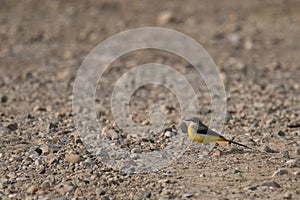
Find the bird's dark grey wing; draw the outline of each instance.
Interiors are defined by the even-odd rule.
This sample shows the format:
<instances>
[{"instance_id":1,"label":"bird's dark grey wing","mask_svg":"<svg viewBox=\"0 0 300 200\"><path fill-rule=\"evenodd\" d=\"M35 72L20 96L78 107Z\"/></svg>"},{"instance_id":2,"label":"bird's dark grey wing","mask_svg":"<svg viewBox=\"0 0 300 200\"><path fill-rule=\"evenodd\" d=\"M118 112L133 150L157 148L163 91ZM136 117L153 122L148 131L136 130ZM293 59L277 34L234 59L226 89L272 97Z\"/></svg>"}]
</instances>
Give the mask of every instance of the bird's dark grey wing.
<instances>
[{"instance_id":1,"label":"bird's dark grey wing","mask_svg":"<svg viewBox=\"0 0 300 200\"><path fill-rule=\"evenodd\" d=\"M213 136L218 136L222 138L224 137L222 136L216 132L210 129L206 126L203 124L201 125L199 125L197 132L197 133L202 134L207 134Z\"/></svg>"},{"instance_id":2,"label":"bird's dark grey wing","mask_svg":"<svg viewBox=\"0 0 300 200\"><path fill-rule=\"evenodd\" d=\"M205 125L201 123L198 123L198 126L197 133L203 134L207 134L209 128Z\"/></svg>"}]
</instances>

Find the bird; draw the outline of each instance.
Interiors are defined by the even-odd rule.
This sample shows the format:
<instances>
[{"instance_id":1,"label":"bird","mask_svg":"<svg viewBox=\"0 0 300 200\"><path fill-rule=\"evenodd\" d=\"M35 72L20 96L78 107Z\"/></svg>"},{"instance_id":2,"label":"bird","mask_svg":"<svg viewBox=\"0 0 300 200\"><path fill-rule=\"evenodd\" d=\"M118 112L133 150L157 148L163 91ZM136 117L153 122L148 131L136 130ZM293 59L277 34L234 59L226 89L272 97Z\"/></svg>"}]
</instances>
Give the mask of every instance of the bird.
<instances>
[{"instance_id":1,"label":"bird","mask_svg":"<svg viewBox=\"0 0 300 200\"><path fill-rule=\"evenodd\" d=\"M183 121L187 122L180 125L183 132L187 132L190 138L195 141L201 143L219 142L222 141L228 142L230 144L232 143L249 149L253 149L245 145L226 138L225 137L210 129L204 124L202 123L200 119L196 117L192 117L192 118Z\"/></svg>"}]
</instances>

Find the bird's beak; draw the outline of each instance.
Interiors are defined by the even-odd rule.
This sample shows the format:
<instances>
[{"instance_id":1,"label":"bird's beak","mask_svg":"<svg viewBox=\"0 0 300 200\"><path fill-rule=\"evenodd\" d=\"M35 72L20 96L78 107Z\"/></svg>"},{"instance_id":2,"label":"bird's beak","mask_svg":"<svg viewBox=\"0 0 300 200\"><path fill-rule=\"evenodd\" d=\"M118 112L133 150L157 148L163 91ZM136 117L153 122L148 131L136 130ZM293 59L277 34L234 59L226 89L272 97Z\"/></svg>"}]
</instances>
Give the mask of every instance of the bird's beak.
<instances>
[{"instance_id":1,"label":"bird's beak","mask_svg":"<svg viewBox=\"0 0 300 200\"><path fill-rule=\"evenodd\" d=\"M186 119L182 121L183 125L184 123L187 128L189 126L192 125L193 122L190 120L188 119Z\"/></svg>"},{"instance_id":2,"label":"bird's beak","mask_svg":"<svg viewBox=\"0 0 300 200\"><path fill-rule=\"evenodd\" d=\"M190 119L185 119L182 121L188 125L192 122Z\"/></svg>"},{"instance_id":3,"label":"bird's beak","mask_svg":"<svg viewBox=\"0 0 300 200\"><path fill-rule=\"evenodd\" d=\"M189 125L189 121L184 119L183 121L182 119L182 123L187 124L185 125Z\"/></svg>"}]
</instances>

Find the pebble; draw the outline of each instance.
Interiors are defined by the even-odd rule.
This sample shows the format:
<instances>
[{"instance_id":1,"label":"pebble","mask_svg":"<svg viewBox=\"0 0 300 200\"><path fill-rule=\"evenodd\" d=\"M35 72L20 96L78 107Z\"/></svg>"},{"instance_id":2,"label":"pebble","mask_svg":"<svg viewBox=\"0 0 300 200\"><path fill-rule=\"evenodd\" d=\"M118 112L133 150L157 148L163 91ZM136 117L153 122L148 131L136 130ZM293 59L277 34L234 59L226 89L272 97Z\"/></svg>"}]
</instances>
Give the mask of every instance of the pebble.
<instances>
[{"instance_id":1,"label":"pebble","mask_svg":"<svg viewBox=\"0 0 300 200\"><path fill-rule=\"evenodd\" d=\"M105 190L101 188L97 188L95 192L96 192L97 195L105 195L106 191Z\"/></svg>"},{"instance_id":2,"label":"pebble","mask_svg":"<svg viewBox=\"0 0 300 200\"><path fill-rule=\"evenodd\" d=\"M65 59L72 59L70 58L74 57L74 55L72 51L68 50L66 50L65 52L64 50L63 57ZM63 80L62 78L61 80Z\"/></svg>"},{"instance_id":3,"label":"pebble","mask_svg":"<svg viewBox=\"0 0 300 200\"><path fill-rule=\"evenodd\" d=\"M214 32L213 39L217 40L221 40L224 39L224 33L220 32L216 32L215 34Z\"/></svg>"},{"instance_id":4,"label":"pebble","mask_svg":"<svg viewBox=\"0 0 300 200\"><path fill-rule=\"evenodd\" d=\"M37 105L33 108L34 113L35 112L39 112L37 111L45 112L48 110L44 107Z\"/></svg>"},{"instance_id":5,"label":"pebble","mask_svg":"<svg viewBox=\"0 0 300 200\"><path fill-rule=\"evenodd\" d=\"M7 178L0 178L0 189L3 189L5 184L9 181L8 180Z\"/></svg>"},{"instance_id":6,"label":"pebble","mask_svg":"<svg viewBox=\"0 0 300 200\"><path fill-rule=\"evenodd\" d=\"M0 127L0 133L7 133L11 132L11 130L5 127L1 126Z\"/></svg>"},{"instance_id":7,"label":"pebble","mask_svg":"<svg viewBox=\"0 0 300 200\"><path fill-rule=\"evenodd\" d=\"M233 169L233 171L231 171L235 174L238 174L242 172L238 169Z\"/></svg>"},{"instance_id":8,"label":"pebble","mask_svg":"<svg viewBox=\"0 0 300 200\"><path fill-rule=\"evenodd\" d=\"M58 127L55 123L49 122L48 121L46 129L49 134L51 131L56 131Z\"/></svg>"},{"instance_id":9,"label":"pebble","mask_svg":"<svg viewBox=\"0 0 300 200\"><path fill-rule=\"evenodd\" d=\"M241 37L239 33L233 33L229 35L228 36L228 40L234 45L232 46L238 47L240 44Z\"/></svg>"},{"instance_id":10,"label":"pebble","mask_svg":"<svg viewBox=\"0 0 300 200\"><path fill-rule=\"evenodd\" d=\"M200 108L197 113L201 115L206 115L211 113L213 111L209 108Z\"/></svg>"},{"instance_id":11,"label":"pebble","mask_svg":"<svg viewBox=\"0 0 300 200\"><path fill-rule=\"evenodd\" d=\"M283 151L282 153L282 157L285 158L289 158L289 152L287 151Z\"/></svg>"},{"instance_id":12,"label":"pebble","mask_svg":"<svg viewBox=\"0 0 300 200\"><path fill-rule=\"evenodd\" d=\"M4 183L8 182L8 179L6 178L0 178L0 183Z\"/></svg>"},{"instance_id":13,"label":"pebble","mask_svg":"<svg viewBox=\"0 0 300 200\"><path fill-rule=\"evenodd\" d=\"M161 179L157 182L160 183L168 183L166 184L171 183L170 179Z\"/></svg>"},{"instance_id":14,"label":"pebble","mask_svg":"<svg viewBox=\"0 0 300 200\"><path fill-rule=\"evenodd\" d=\"M287 192L283 195L283 199L292 199L292 193L291 192Z\"/></svg>"},{"instance_id":15,"label":"pebble","mask_svg":"<svg viewBox=\"0 0 300 200\"><path fill-rule=\"evenodd\" d=\"M11 130L12 131L14 131L18 129L18 124L16 123L12 123L8 125L7 124L7 128Z\"/></svg>"},{"instance_id":16,"label":"pebble","mask_svg":"<svg viewBox=\"0 0 300 200\"><path fill-rule=\"evenodd\" d=\"M226 122L228 122L233 119L233 117L231 113L227 113L225 119Z\"/></svg>"},{"instance_id":17,"label":"pebble","mask_svg":"<svg viewBox=\"0 0 300 200\"><path fill-rule=\"evenodd\" d=\"M13 194L9 194L8 197L12 199L12 198L16 198L17 196L17 194L15 193Z\"/></svg>"},{"instance_id":18,"label":"pebble","mask_svg":"<svg viewBox=\"0 0 300 200\"><path fill-rule=\"evenodd\" d=\"M110 137L112 140L116 140L120 138L119 133L117 133L117 132L113 130L109 130L108 133L109 131Z\"/></svg>"},{"instance_id":19,"label":"pebble","mask_svg":"<svg viewBox=\"0 0 300 200\"><path fill-rule=\"evenodd\" d=\"M247 50L251 50L253 47L253 42L248 38L247 38L244 43L244 48Z\"/></svg>"},{"instance_id":20,"label":"pebble","mask_svg":"<svg viewBox=\"0 0 300 200\"><path fill-rule=\"evenodd\" d=\"M265 145L262 147L262 151L269 153L275 153L276 151L272 149L267 145Z\"/></svg>"},{"instance_id":21,"label":"pebble","mask_svg":"<svg viewBox=\"0 0 300 200\"><path fill-rule=\"evenodd\" d=\"M59 185L55 187L57 192L61 194L62 195L66 195L66 193L71 192L74 188L74 186L68 185Z\"/></svg>"},{"instance_id":22,"label":"pebble","mask_svg":"<svg viewBox=\"0 0 300 200\"><path fill-rule=\"evenodd\" d=\"M79 155L75 154L66 154L65 158L66 160L67 161L71 163L79 163L80 161L81 160Z\"/></svg>"},{"instance_id":23,"label":"pebble","mask_svg":"<svg viewBox=\"0 0 300 200\"><path fill-rule=\"evenodd\" d=\"M267 120L266 123L266 128L271 128L271 126L274 122L273 119L269 119L271 120Z\"/></svg>"},{"instance_id":24,"label":"pebble","mask_svg":"<svg viewBox=\"0 0 300 200\"><path fill-rule=\"evenodd\" d=\"M170 171L166 171L168 172L162 173L163 178L164 177L173 177L172 172Z\"/></svg>"},{"instance_id":25,"label":"pebble","mask_svg":"<svg viewBox=\"0 0 300 200\"><path fill-rule=\"evenodd\" d=\"M2 103L6 103L8 101L8 97L5 95L0 93L0 102Z\"/></svg>"},{"instance_id":26,"label":"pebble","mask_svg":"<svg viewBox=\"0 0 300 200\"><path fill-rule=\"evenodd\" d=\"M164 11L160 13L159 14L157 17L156 22L158 26L163 26L167 24L173 19L174 19L173 13L170 11Z\"/></svg>"},{"instance_id":27,"label":"pebble","mask_svg":"<svg viewBox=\"0 0 300 200\"><path fill-rule=\"evenodd\" d=\"M151 192L147 190L143 191L142 190L139 194L137 199L140 200L146 199L151 197Z\"/></svg>"},{"instance_id":28,"label":"pebble","mask_svg":"<svg viewBox=\"0 0 300 200\"><path fill-rule=\"evenodd\" d=\"M223 154L222 151L218 150L215 150L212 155L212 156L217 157L219 157Z\"/></svg>"},{"instance_id":29,"label":"pebble","mask_svg":"<svg viewBox=\"0 0 300 200\"><path fill-rule=\"evenodd\" d=\"M134 153L130 155L130 159L131 158L135 160L139 159L140 157L138 153Z\"/></svg>"},{"instance_id":30,"label":"pebble","mask_svg":"<svg viewBox=\"0 0 300 200\"><path fill-rule=\"evenodd\" d=\"M126 138L130 140L130 139L135 138L133 139L138 138L139 138L139 135L137 134L128 134Z\"/></svg>"},{"instance_id":31,"label":"pebble","mask_svg":"<svg viewBox=\"0 0 300 200\"><path fill-rule=\"evenodd\" d=\"M54 114L55 118L61 118L66 117L66 113L62 112L57 112Z\"/></svg>"},{"instance_id":32,"label":"pebble","mask_svg":"<svg viewBox=\"0 0 300 200\"><path fill-rule=\"evenodd\" d=\"M269 132L265 132L264 134L263 132L263 139L268 139L268 141L271 137L271 134ZM250 131L250 130L249 129L249 131ZM248 131L247 130L247 132L248 132Z\"/></svg>"},{"instance_id":33,"label":"pebble","mask_svg":"<svg viewBox=\"0 0 300 200\"><path fill-rule=\"evenodd\" d=\"M169 138L174 136L175 135L174 132L168 131L166 131L164 135L165 137Z\"/></svg>"},{"instance_id":34,"label":"pebble","mask_svg":"<svg viewBox=\"0 0 300 200\"><path fill-rule=\"evenodd\" d=\"M45 160L46 161L48 165L50 165L57 161L57 157L52 153L51 153L49 154L48 154Z\"/></svg>"},{"instance_id":35,"label":"pebble","mask_svg":"<svg viewBox=\"0 0 300 200\"><path fill-rule=\"evenodd\" d=\"M28 187L26 191L28 193L32 194L36 193L38 189L35 185L32 185Z\"/></svg>"},{"instance_id":36,"label":"pebble","mask_svg":"<svg viewBox=\"0 0 300 200\"><path fill-rule=\"evenodd\" d=\"M136 147L132 149L131 152L132 153L141 153L141 148L140 147Z\"/></svg>"},{"instance_id":37,"label":"pebble","mask_svg":"<svg viewBox=\"0 0 300 200\"><path fill-rule=\"evenodd\" d=\"M44 144L40 146L41 151L42 149L42 154L55 153L56 153L61 149L53 145L48 144Z\"/></svg>"},{"instance_id":38,"label":"pebble","mask_svg":"<svg viewBox=\"0 0 300 200\"><path fill-rule=\"evenodd\" d=\"M82 196L83 194L81 189L79 188L77 188L74 192L74 197Z\"/></svg>"},{"instance_id":39,"label":"pebble","mask_svg":"<svg viewBox=\"0 0 300 200\"><path fill-rule=\"evenodd\" d=\"M289 174L288 170L284 169L279 169L273 173L272 177L277 176L288 175Z\"/></svg>"},{"instance_id":40,"label":"pebble","mask_svg":"<svg viewBox=\"0 0 300 200\"><path fill-rule=\"evenodd\" d=\"M288 126L290 128L295 128L300 127L300 118L298 119L297 119L289 123Z\"/></svg>"},{"instance_id":41,"label":"pebble","mask_svg":"<svg viewBox=\"0 0 300 200\"><path fill-rule=\"evenodd\" d=\"M285 134L281 129L278 133L278 135L282 137L286 135Z\"/></svg>"},{"instance_id":42,"label":"pebble","mask_svg":"<svg viewBox=\"0 0 300 200\"><path fill-rule=\"evenodd\" d=\"M173 190L164 188L161 193L162 195L168 198L169 198L169 195L173 192L171 191Z\"/></svg>"},{"instance_id":43,"label":"pebble","mask_svg":"<svg viewBox=\"0 0 300 200\"><path fill-rule=\"evenodd\" d=\"M49 189L51 185L49 181L47 180L45 181L40 185L41 189L45 190Z\"/></svg>"},{"instance_id":44,"label":"pebble","mask_svg":"<svg viewBox=\"0 0 300 200\"><path fill-rule=\"evenodd\" d=\"M150 124L149 120L145 120L140 123L142 124L140 125L145 126Z\"/></svg>"},{"instance_id":45,"label":"pebble","mask_svg":"<svg viewBox=\"0 0 300 200\"><path fill-rule=\"evenodd\" d=\"M194 195L190 193L189 193L185 193L181 196L184 198L190 198Z\"/></svg>"},{"instance_id":46,"label":"pebble","mask_svg":"<svg viewBox=\"0 0 300 200\"><path fill-rule=\"evenodd\" d=\"M250 191L258 190L256 189L260 186L258 185L253 185L255 186L250 186L245 188L245 190L252 190Z\"/></svg>"},{"instance_id":47,"label":"pebble","mask_svg":"<svg viewBox=\"0 0 300 200\"><path fill-rule=\"evenodd\" d=\"M300 176L300 171L297 171L293 173L294 175L299 176Z\"/></svg>"},{"instance_id":48,"label":"pebble","mask_svg":"<svg viewBox=\"0 0 300 200\"><path fill-rule=\"evenodd\" d=\"M43 161L40 159L36 159L34 163L35 163L36 166L40 166L43 165Z\"/></svg>"},{"instance_id":49,"label":"pebble","mask_svg":"<svg viewBox=\"0 0 300 200\"><path fill-rule=\"evenodd\" d=\"M103 200L109 200L111 199L107 196L104 196L100 199Z\"/></svg>"},{"instance_id":50,"label":"pebble","mask_svg":"<svg viewBox=\"0 0 300 200\"><path fill-rule=\"evenodd\" d=\"M43 151L42 150L42 149L38 147L39 148L37 148L33 151L37 153L40 155L41 155Z\"/></svg>"},{"instance_id":51,"label":"pebble","mask_svg":"<svg viewBox=\"0 0 300 200\"><path fill-rule=\"evenodd\" d=\"M43 154L46 154L50 152L49 150L49 146L47 144L43 144L40 148L41 149Z\"/></svg>"},{"instance_id":52,"label":"pebble","mask_svg":"<svg viewBox=\"0 0 300 200\"><path fill-rule=\"evenodd\" d=\"M33 159L35 159L39 157L41 155L36 151L30 151L29 153L29 157Z\"/></svg>"},{"instance_id":53,"label":"pebble","mask_svg":"<svg viewBox=\"0 0 300 200\"><path fill-rule=\"evenodd\" d=\"M107 126L102 129L102 133L103 137L104 137L108 139L115 140L119 139L119 135L115 130L111 129L110 130Z\"/></svg>"},{"instance_id":54,"label":"pebble","mask_svg":"<svg viewBox=\"0 0 300 200\"><path fill-rule=\"evenodd\" d=\"M263 185L260 186L265 186L269 187L280 188L281 187L280 184L276 183L278 182L272 181L268 181L261 184Z\"/></svg>"},{"instance_id":55,"label":"pebble","mask_svg":"<svg viewBox=\"0 0 300 200\"><path fill-rule=\"evenodd\" d=\"M300 162L299 159L291 159L287 161L286 162L290 168L296 167L300 166Z\"/></svg>"}]
</instances>

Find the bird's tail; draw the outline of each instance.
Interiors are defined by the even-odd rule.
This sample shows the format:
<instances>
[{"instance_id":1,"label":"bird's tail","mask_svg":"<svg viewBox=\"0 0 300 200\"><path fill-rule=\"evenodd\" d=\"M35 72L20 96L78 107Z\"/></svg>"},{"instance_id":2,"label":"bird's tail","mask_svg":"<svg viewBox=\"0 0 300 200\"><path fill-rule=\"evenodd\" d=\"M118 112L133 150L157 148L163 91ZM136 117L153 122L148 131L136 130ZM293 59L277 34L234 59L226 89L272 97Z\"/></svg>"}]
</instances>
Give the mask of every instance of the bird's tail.
<instances>
[{"instance_id":1,"label":"bird's tail","mask_svg":"<svg viewBox=\"0 0 300 200\"><path fill-rule=\"evenodd\" d=\"M233 139L230 140L225 138L226 137L224 137L220 135L219 136L218 141L225 141L229 143L230 145L232 143L246 148L251 149L252 149L252 148L243 144L233 141Z\"/></svg>"},{"instance_id":2,"label":"bird's tail","mask_svg":"<svg viewBox=\"0 0 300 200\"><path fill-rule=\"evenodd\" d=\"M252 148L243 144L236 142L232 140L227 140L226 138L226 140L230 145L232 143L237 145L242 146L249 149L253 149Z\"/></svg>"}]
</instances>

